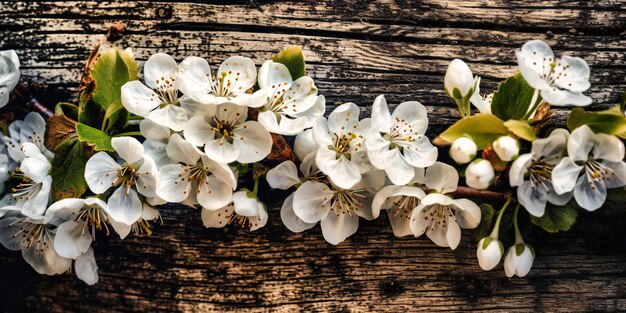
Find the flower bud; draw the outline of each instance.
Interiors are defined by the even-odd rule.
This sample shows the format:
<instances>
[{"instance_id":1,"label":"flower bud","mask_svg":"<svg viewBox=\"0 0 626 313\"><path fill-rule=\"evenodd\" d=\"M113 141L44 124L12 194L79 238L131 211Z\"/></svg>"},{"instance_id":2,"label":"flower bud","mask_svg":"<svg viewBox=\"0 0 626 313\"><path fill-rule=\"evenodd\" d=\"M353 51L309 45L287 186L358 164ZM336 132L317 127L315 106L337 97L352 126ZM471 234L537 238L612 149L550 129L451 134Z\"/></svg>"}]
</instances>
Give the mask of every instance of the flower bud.
<instances>
[{"instance_id":1,"label":"flower bud","mask_svg":"<svg viewBox=\"0 0 626 313\"><path fill-rule=\"evenodd\" d=\"M490 162L481 158L478 158L470 163L467 167L465 172L466 184L472 188L481 189L487 189L495 176L494 170Z\"/></svg>"},{"instance_id":2,"label":"flower bud","mask_svg":"<svg viewBox=\"0 0 626 313\"><path fill-rule=\"evenodd\" d=\"M488 271L494 268L499 263L503 253L504 253L504 249L502 243L498 239L490 237L485 237L480 240L477 249L477 255L478 261L480 266L483 270Z\"/></svg>"},{"instance_id":3,"label":"flower bud","mask_svg":"<svg viewBox=\"0 0 626 313\"><path fill-rule=\"evenodd\" d=\"M519 277L523 277L528 274L532 266L534 259L534 252L531 246L527 244L522 243L518 243L508 249L507 254L505 258L504 263L505 272L508 277L515 275Z\"/></svg>"},{"instance_id":4,"label":"flower bud","mask_svg":"<svg viewBox=\"0 0 626 313\"><path fill-rule=\"evenodd\" d=\"M465 164L471 161L476 156L477 152L477 147L475 143L470 139L466 137L460 137L453 142L450 148L449 154L452 159L458 164Z\"/></svg>"},{"instance_id":5,"label":"flower bud","mask_svg":"<svg viewBox=\"0 0 626 313\"><path fill-rule=\"evenodd\" d=\"M457 100L467 96L471 89L473 91L474 83L474 78L472 73L470 69L467 64L463 61L459 59L454 59L449 65L444 79L444 83L445 89L448 95L453 98ZM455 89L457 90L455 93Z\"/></svg>"},{"instance_id":6,"label":"flower bud","mask_svg":"<svg viewBox=\"0 0 626 313\"><path fill-rule=\"evenodd\" d=\"M510 136L502 136L495 140L492 145L494 150L500 159L507 162L511 161L517 158L519 154L520 148L520 144L518 140Z\"/></svg>"}]
</instances>

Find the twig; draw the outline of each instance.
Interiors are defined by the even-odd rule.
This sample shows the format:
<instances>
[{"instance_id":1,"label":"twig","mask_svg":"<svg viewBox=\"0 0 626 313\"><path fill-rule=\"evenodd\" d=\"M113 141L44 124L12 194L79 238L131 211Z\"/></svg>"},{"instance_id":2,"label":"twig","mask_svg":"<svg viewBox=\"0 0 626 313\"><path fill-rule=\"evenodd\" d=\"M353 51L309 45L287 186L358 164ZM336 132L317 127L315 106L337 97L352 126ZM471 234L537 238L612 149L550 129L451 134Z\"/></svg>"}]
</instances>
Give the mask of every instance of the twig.
<instances>
[{"instance_id":1,"label":"twig","mask_svg":"<svg viewBox=\"0 0 626 313\"><path fill-rule=\"evenodd\" d=\"M25 106L31 110L35 111L43 115L46 119L54 115L53 111L51 110L43 104L32 94L31 89L31 84L24 80L20 80L14 91L17 96L25 101Z\"/></svg>"},{"instance_id":2,"label":"twig","mask_svg":"<svg viewBox=\"0 0 626 313\"><path fill-rule=\"evenodd\" d=\"M462 186L458 186L456 190L452 194L453 196L458 197L481 198L497 200L505 200L513 198L510 193L503 193L494 191L482 190L475 189L470 187Z\"/></svg>"}]
</instances>

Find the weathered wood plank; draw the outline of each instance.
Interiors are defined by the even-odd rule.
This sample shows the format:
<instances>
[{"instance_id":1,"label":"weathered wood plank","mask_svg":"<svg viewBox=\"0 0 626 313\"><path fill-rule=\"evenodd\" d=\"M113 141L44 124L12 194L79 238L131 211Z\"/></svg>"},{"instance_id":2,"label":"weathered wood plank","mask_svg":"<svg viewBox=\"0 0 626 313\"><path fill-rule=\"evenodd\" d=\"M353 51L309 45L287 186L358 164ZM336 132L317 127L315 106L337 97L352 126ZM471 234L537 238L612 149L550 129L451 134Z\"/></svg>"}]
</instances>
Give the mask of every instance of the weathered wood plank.
<instances>
[{"instance_id":1,"label":"weathered wood plank","mask_svg":"<svg viewBox=\"0 0 626 313\"><path fill-rule=\"evenodd\" d=\"M373 222L361 222L359 233L335 248L325 243L318 227L303 234L292 234L279 223L278 208L286 193L270 191L266 186L262 195L270 207L270 223L255 234L238 229L207 230L202 227L198 211L177 206L163 207L164 225L151 237L99 240L95 247L101 277L99 285L89 288L71 276L45 277L35 274L16 253L0 251L1 308L5 311L190 311L247 311L254 312L335 311L348 312L381 311L545 311L556 312L626 310L626 245L622 243L626 227L626 213L615 203L595 213L581 213L580 221L572 232L552 236L536 230L530 236L538 255L533 271L526 278L508 280L501 271L482 272L476 263L474 242L466 231L457 252L439 248L426 239L394 238L385 216ZM122 44L132 46L141 61L157 51L169 52L179 60L188 55L200 55L216 63L235 53L252 57L258 64L286 45L303 45L308 62L308 71L330 103L353 101L367 109L377 94L385 93L393 104L414 98L428 105L431 124L429 135L434 135L455 120L456 111L441 89L447 63L454 58L465 58L476 73L483 76L484 91L495 87L498 81L516 71L513 51L530 39L545 39L557 52L584 57L593 68L589 94L600 109L618 101L626 86L626 2L609 0L592 1L391 1L326 0L322 1L259 1L259 8L251 1L199 1L192 3L173 1L94 1L0 2L0 49L16 48L22 59L24 75L50 84L50 91L40 97L50 103L73 98L84 59L110 23L123 22L129 28ZM557 121L563 122L562 110Z\"/></svg>"}]
</instances>

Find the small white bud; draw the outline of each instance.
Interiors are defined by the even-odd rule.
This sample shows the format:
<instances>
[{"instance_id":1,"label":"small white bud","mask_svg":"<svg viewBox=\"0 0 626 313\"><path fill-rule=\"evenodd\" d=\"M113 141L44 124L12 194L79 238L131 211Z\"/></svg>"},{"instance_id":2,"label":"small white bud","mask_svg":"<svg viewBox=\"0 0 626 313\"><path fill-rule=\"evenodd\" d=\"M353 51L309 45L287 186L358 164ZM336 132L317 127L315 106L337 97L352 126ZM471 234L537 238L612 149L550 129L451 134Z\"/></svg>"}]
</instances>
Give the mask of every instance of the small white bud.
<instances>
[{"instance_id":1,"label":"small white bud","mask_svg":"<svg viewBox=\"0 0 626 313\"><path fill-rule=\"evenodd\" d=\"M473 188L480 189L487 189L495 176L494 170L490 162L484 159L478 158L470 163L467 167L465 172L466 182L467 185Z\"/></svg>"},{"instance_id":2,"label":"small white bud","mask_svg":"<svg viewBox=\"0 0 626 313\"><path fill-rule=\"evenodd\" d=\"M459 59L454 59L448 67L444 80L444 85L447 92L449 96L455 99L459 99L467 96L469 92L474 86L474 78L472 73L470 69L467 64L463 61ZM455 88L458 90L456 94L454 92Z\"/></svg>"},{"instance_id":3,"label":"small white bud","mask_svg":"<svg viewBox=\"0 0 626 313\"><path fill-rule=\"evenodd\" d=\"M493 142L493 146L494 150L498 156L501 160L507 162L515 160L518 157L520 149L520 144L518 140L512 137L507 135L508 136L502 136Z\"/></svg>"},{"instance_id":4,"label":"small white bud","mask_svg":"<svg viewBox=\"0 0 626 313\"><path fill-rule=\"evenodd\" d=\"M519 243L509 248L507 254L505 258L504 263L505 272L508 277L511 277L515 275L519 277L523 277L527 275L531 268L534 260L534 252L531 246L523 243Z\"/></svg>"},{"instance_id":5,"label":"small white bud","mask_svg":"<svg viewBox=\"0 0 626 313\"><path fill-rule=\"evenodd\" d=\"M458 164L465 164L469 162L474 159L477 153L477 147L475 143L470 139L466 137L460 137L453 142L450 148L449 154L452 159Z\"/></svg>"},{"instance_id":6,"label":"small white bud","mask_svg":"<svg viewBox=\"0 0 626 313\"><path fill-rule=\"evenodd\" d=\"M478 261L480 266L483 270L488 271L494 268L499 263L504 252L503 244L497 239L490 237L485 237L480 240L477 249L477 255Z\"/></svg>"}]
</instances>

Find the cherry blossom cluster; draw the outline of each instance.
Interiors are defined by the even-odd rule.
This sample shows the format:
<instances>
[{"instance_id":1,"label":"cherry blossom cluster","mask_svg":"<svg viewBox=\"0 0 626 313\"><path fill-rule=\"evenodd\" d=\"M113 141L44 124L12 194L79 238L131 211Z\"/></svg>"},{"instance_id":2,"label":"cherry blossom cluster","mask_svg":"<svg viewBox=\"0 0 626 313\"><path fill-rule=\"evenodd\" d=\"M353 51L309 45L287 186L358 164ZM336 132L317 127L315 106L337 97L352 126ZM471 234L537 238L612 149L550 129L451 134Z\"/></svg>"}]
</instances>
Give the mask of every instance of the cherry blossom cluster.
<instances>
[{"instance_id":1,"label":"cherry blossom cluster","mask_svg":"<svg viewBox=\"0 0 626 313\"><path fill-rule=\"evenodd\" d=\"M566 56L556 58L547 43L531 40L516 52L520 72L506 81L494 93L480 94L480 76L474 76L467 63L457 59L450 63L444 79L444 91L459 107L460 120L433 141L426 134L429 122L427 108L416 100L389 106L383 94L374 99L369 116L362 118L361 107L353 103L337 104L326 117L326 102L310 76L293 77L294 70L277 61L267 60L258 68L250 57L233 56L213 68L205 58L190 56L179 62L165 53L153 54L144 64L141 79L130 79L117 89L121 106L139 131L131 132L96 130L98 140L84 167L85 192L80 196L65 197L54 194L55 153L46 147L46 121L35 111L10 124L1 139L0 156L0 243L10 250L20 250L25 260L40 274L55 275L71 271L88 284L95 284L99 278L92 243L101 235L117 234L122 240L130 234L151 234L155 223L162 221L158 206L173 202L199 209L204 226L214 228L237 224L253 232L265 226L269 216L258 183L264 175L271 188L291 191L279 210L282 223L292 232L304 232L319 224L325 241L337 246L357 232L361 218L371 221L386 213L395 236L426 236L438 246L456 249L461 241L461 229L492 229L477 244L478 265L486 271L495 268L503 257L506 276L525 276L531 269L535 256L532 246L523 240L520 213L546 229L543 217L556 207L574 205L591 212L603 206L611 190L626 186L624 133L583 121L568 129L545 127L550 106L588 106L592 99L584 94L589 88L590 68L582 58ZM20 78L19 61L14 51L0 51L0 107L5 106ZM293 158L278 163L265 162L273 150L276 136L294 136ZM507 213L516 238L505 252L504 241L498 236ZM612 119L626 122L622 108L610 112ZM134 62L132 51L119 52ZM498 199L480 199L488 191ZM503 205L496 213L491 205ZM506 210L515 205L514 214Z\"/></svg>"}]
</instances>

